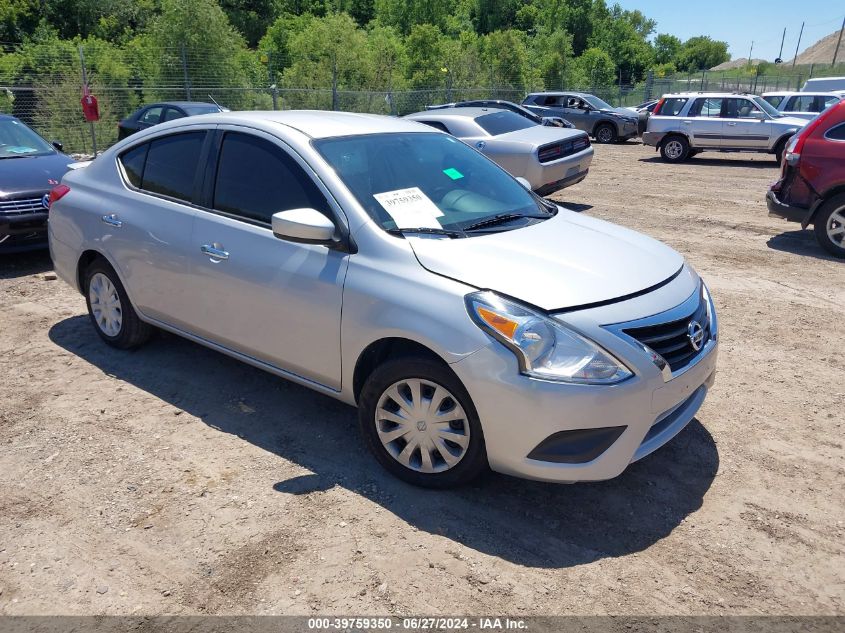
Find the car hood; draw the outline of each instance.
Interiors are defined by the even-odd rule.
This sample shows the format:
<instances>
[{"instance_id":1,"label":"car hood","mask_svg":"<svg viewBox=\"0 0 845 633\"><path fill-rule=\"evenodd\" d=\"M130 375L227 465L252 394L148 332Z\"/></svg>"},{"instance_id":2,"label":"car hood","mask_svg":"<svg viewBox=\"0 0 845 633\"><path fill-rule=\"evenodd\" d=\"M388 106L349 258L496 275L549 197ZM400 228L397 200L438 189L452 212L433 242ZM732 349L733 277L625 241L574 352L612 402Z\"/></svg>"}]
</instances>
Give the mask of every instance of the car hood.
<instances>
[{"instance_id":1,"label":"car hood","mask_svg":"<svg viewBox=\"0 0 845 633\"><path fill-rule=\"evenodd\" d=\"M636 118L637 112L629 109L620 107L620 108L603 109L599 110L602 113L607 114L611 114L620 115L627 119Z\"/></svg>"},{"instance_id":2,"label":"car hood","mask_svg":"<svg viewBox=\"0 0 845 633\"><path fill-rule=\"evenodd\" d=\"M0 198L15 197L20 194L43 194L60 182L62 177L68 169L68 165L74 162L72 158L60 153L55 153L47 155L0 159Z\"/></svg>"},{"instance_id":3,"label":"car hood","mask_svg":"<svg viewBox=\"0 0 845 633\"><path fill-rule=\"evenodd\" d=\"M793 127L802 128L807 124L809 120L797 117L791 116L784 116L773 120L777 125L789 128L789 127Z\"/></svg>"},{"instance_id":4,"label":"car hood","mask_svg":"<svg viewBox=\"0 0 845 633\"><path fill-rule=\"evenodd\" d=\"M571 139L577 137L586 135L586 133L580 130L571 128L537 125L531 127L518 130L493 137L496 141L519 142L539 147L539 146Z\"/></svg>"},{"instance_id":5,"label":"car hood","mask_svg":"<svg viewBox=\"0 0 845 633\"><path fill-rule=\"evenodd\" d=\"M636 294L672 278L683 266L683 257L671 248L647 236L607 222L562 209L554 218L523 228L467 238L450 239L434 236L412 236L409 241L420 264L429 271L481 289L489 289L533 305L547 311L552 311L609 301Z\"/></svg>"}]
</instances>

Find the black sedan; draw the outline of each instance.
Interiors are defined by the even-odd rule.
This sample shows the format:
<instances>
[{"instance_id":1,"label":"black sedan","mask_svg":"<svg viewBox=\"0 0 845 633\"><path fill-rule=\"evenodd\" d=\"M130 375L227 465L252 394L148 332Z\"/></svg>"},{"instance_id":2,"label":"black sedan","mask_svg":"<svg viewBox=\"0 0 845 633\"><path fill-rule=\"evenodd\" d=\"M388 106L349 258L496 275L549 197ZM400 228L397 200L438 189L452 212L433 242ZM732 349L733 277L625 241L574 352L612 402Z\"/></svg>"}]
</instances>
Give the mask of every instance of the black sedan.
<instances>
[{"instance_id":1,"label":"black sedan","mask_svg":"<svg viewBox=\"0 0 845 633\"><path fill-rule=\"evenodd\" d=\"M119 122L118 127L118 139L121 140L136 132L160 123L189 116L227 111L227 109L213 103L182 101L184 102L165 102L149 104L140 108Z\"/></svg>"},{"instance_id":2,"label":"black sedan","mask_svg":"<svg viewBox=\"0 0 845 633\"><path fill-rule=\"evenodd\" d=\"M574 124L560 117L542 117L532 112L523 106L509 101L492 99L480 99L446 104L426 106L426 110L430 110L459 107L483 107L509 110L526 118L540 125L556 127L573 128Z\"/></svg>"},{"instance_id":3,"label":"black sedan","mask_svg":"<svg viewBox=\"0 0 845 633\"><path fill-rule=\"evenodd\" d=\"M72 158L60 152L61 144L56 142L50 144L15 117L0 114L0 253L16 252L47 247L47 211L49 191L58 184L72 162Z\"/></svg>"}]
</instances>

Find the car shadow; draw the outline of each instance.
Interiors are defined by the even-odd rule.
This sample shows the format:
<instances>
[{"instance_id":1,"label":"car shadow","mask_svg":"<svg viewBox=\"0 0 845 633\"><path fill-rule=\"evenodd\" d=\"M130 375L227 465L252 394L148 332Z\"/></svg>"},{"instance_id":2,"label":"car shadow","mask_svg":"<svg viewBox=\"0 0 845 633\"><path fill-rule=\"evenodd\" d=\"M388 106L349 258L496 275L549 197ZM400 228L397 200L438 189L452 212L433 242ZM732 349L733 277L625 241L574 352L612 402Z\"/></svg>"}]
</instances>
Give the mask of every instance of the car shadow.
<instances>
[{"instance_id":1,"label":"car shadow","mask_svg":"<svg viewBox=\"0 0 845 633\"><path fill-rule=\"evenodd\" d=\"M50 256L49 252L46 248L41 250L21 252L22 253L4 253L0 254L0 279L12 279L45 272L52 270L53 265Z\"/></svg>"},{"instance_id":2,"label":"car shadow","mask_svg":"<svg viewBox=\"0 0 845 633\"><path fill-rule=\"evenodd\" d=\"M727 167L738 166L762 169L776 169L780 166L772 159L768 158L764 160L739 159L733 159L710 157L699 155L689 159L681 164L688 165L698 165L710 167ZM659 156L647 158L643 158L637 159L641 162L669 164Z\"/></svg>"},{"instance_id":3,"label":"car shadow","mask_svg":"<svg viewBox=\"0 0 845 633\"><path fill-rule=\"evenodd\" d=\"M621 476L606 482L560 485L526 481L491 473L470 485L456 490L432 491L412 487L387 474L368 453L358 435L356 410L333 399L281 379L176 336L163 334L134 352L119 352L101 343L86 316L75 316L56 323L49 332L51 341L101 370L201 419L208 427L234 435L313 473L278 481L270 475L265 484L282 494L303 495L340 486L378 504L417 529L442 536L472 549L530 567L563 568L641 551L670 534L676 526L699 507L719 468L719 458L714 439L697 419L667 446L627 469Z\"/></svg>"},{"instance_id":4,"label":"car shadow","mask_svg":"<svg viewBox=\"0 0 845 633\"><path fill-rule=\"evenodd\" d=\"M826 252L818 243L811 228L806 230L801 230L787 231L771 237L767 242L767 246L772 249L784 252L836 262L844 261L834 257Z\"/></svg>"}]
</instances>

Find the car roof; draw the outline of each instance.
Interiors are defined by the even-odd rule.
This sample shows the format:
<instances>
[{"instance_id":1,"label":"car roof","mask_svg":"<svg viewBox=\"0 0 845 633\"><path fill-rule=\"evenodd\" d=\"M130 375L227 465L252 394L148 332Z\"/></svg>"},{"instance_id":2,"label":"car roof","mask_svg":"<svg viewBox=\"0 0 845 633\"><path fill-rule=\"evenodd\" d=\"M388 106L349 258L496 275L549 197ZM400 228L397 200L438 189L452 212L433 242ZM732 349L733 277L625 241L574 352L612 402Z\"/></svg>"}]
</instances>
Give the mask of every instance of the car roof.
<instances>
[{"instance_id":1,"label":"car roof","mask_svg":"<svg viewBox=\"0 0 845 633\"><path fill-rule=\"evenodd\" d=\"M458 107L448 108L419 112L412 114L406 116L413 117L420 114L424 117L446 117L453 118L457 117L464 118L474 118L495 112L511 112L503 108L483 107L464 107Z\"/></svg>"},{"instance_id":2,"label":"car roof","mask_svg":"<svg viewBox=\"0 0 845 633\"><path fill-rule=\"evenodd\" d=\"M283 126L293 129L313 139L383 133L420 132L431 132L430 128L415 122L392 116L330 111L308 110L287 110L285 111L242 111L222 112L199 115L189 118L191 122L231 124L268 128ZM184 125L187 119L178 119L148 128L150 130L163 130Z\"/></svg>"},{"instance_id":3,"label":"car roof","mask_svg":"<svg viewBox=\"0 0 845 633\"><path fill-rule=\"evenodd\" d=\"M837 90L827 91L775 91L762 93L762 96L774 96L778 95L791 96L840 96L844 91Z\"/></svg>"},{"instance_id":4,"label":"car roof","mask_svg":"<svg viewBox=\"0 0 845 633\"><path fill-rule=\"evenodd\" d=\"M696 96L699 97L717 97L721 98L730 97L735 97L739 98L743 97L748 98L752 98L759 95L751 93L727 92L710 92L688 91L684 92L668 93L663 95L663 98L686 97Z\"/></svg>"},{"instance_id":5,"label":"car roof","mask_svg":"<svg viewBox=\"0 0 845 633\"><path fill-rule=\"evenodd\" d=\"M533 92L528 96L539 96L546 95L550 96L565 95L576 96L580 97L595 96L590 93L581 92L577 91L544 91L542 92Z\"/></svg>"}]
</instances>

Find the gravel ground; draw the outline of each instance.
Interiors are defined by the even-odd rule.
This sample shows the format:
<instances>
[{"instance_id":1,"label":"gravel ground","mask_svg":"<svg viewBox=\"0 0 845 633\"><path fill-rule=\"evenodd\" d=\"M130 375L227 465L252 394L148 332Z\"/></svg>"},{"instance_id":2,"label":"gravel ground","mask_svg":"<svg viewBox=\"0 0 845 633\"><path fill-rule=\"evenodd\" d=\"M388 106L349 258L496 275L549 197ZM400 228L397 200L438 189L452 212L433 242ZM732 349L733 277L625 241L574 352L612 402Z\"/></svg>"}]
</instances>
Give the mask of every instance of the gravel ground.
<instances>
[{"instance_id":1,"label":"gravel ground","mask_svg":"<svg viewBox=\"0 0 845 633\"><path fill-rule=\"evenodd\" d=\"M351 408L173 336L163 335L136 352L122 353L103 346L88 323L83 299L60 281L50 280L47 254L0 257L0 614L265 614L845 614L843 434L845 387L841 326L845 312L845 263L828 258L808 234L766 215L763 193L777 171L769 156L705 154L680 167L661 163L650 148L631 143L599 148L587 181L558 195L573 208L647 232L680 250L710 284L720 313L722 345L716 386L693 423L673 441L614 480L597 484L547 485L494 475L459 491L431 492L411 488L387 476L361 446Z\"/></svg>"}]
</instances>

